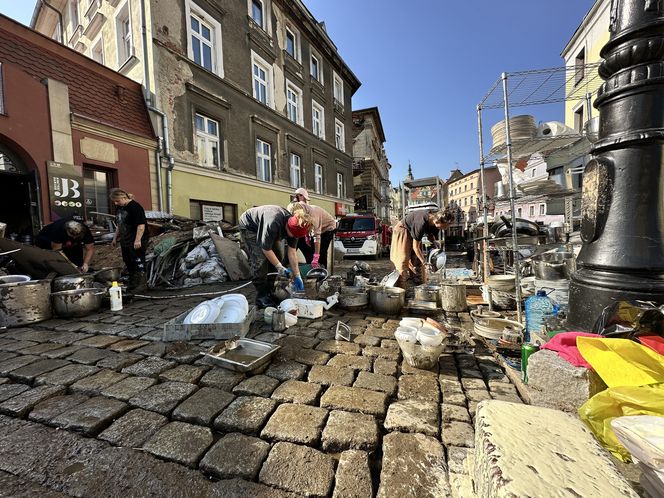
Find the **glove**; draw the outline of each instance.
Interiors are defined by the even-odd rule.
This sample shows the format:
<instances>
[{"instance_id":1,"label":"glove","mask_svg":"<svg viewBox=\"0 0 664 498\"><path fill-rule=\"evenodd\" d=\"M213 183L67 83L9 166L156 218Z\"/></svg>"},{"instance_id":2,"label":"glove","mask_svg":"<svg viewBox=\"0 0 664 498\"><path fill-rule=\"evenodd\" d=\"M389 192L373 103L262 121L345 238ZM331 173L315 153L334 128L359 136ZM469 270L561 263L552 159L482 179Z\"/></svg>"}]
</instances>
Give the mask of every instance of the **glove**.
<instances>
[{"instance_id":1,"label":"glove","mask_svg":"<svg viewBox=\"0 0 664 498\"><path fill-rule=\"evenodd\" d=\"M80 268L81 272L85 273L87 272L89 268L88 264L84 263L80 266Z\"/></svg>"},{"instance_id":2,"label":"glove","mask_svg":"<svg viewBox=\"0 0 664 498\"><path fill-rule=\"evenodd\" d=\"M316 254L318 253L314 254L312 261L312 267L314 268L318 268L319 266L319 262L320 254Z\"/></svg>"},{"instance_id":3,"label":"glove","mask_svg":"<svg viewBox=\"0 0 664 498\"><path fill-rule=\"evenodd\" d=\"M291 273L291 270L286 268L281 264L276 265L276 269L280 276L285 277L290 277Z\"/></svg>"},{"instance_id":4,"label":"glove","mask_svg":"<svg viewBox=\"0 0 664 498\"><path fill-rule=\"evenodd\" d=\"M303 292L305 290L303 281L301 277L297 275L294 279L293 284L295 290L299 292Z\"/></svg>"}]
</instances>

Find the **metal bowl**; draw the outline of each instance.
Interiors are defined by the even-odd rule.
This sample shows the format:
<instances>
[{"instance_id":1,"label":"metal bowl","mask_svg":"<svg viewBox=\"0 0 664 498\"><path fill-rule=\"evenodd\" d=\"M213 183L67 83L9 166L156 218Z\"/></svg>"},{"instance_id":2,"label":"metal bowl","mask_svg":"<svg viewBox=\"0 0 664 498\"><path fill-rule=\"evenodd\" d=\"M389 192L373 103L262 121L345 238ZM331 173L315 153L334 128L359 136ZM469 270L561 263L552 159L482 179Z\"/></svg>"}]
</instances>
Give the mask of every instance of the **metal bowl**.
<instances>
[{"instance_id":1,"label":"metal bowl","mask_svg":"<svg viewBox=\"0 0 664 498\"><path fill-rule=\"evenodd\" d=\"M104 283L108 282L117 281L120 279L122 267L107 267L99 270L94 273L94 277L95 281Z\"/></svg>"},{"instance_id":2,"label":"metal bowl","mask_svg":"<svg viewBox=\"0 0 664 498\"><path fill-rule=\"evenodd\" d=\"M52 306L57 315L65 318L86 316L99 310L105 292L94 288L79 289L56 292L51 294Z\"/></svg>"},{"instance_id":3,"label":"metal bowl","mask_svg":"<svg viewBox=\"0 0 664 498\"><path fill-rule=\"evenodd\" d=\"M0 285L5 284L17 283L26 282L31 280L31 277L27 275L7 275L5 276L0 276Z\"/></svg>"},{"instance_id":4,"label":"metal bowl","mask_svg":"<svg viewBox=\"0 0 664 498\"><path fill-rule=\"evenodd\" d=\"M69 275L57 277L53 281L52 287L54 292L66 291L73 290L91 288L93 285L95 279L93 274L77 274L73 275Z\"/></svg>"},{"instance_id":5,"label":"metal bowl","mask_svg":"<svg viewBox=\"0 0 664 498\"><path fill-rule=\"evenodd\" d=\"M539 280L554 280L569 279L576 269L576 261L573 253L567 252L555 252L551 253L546 253L532 258L532 264L535 275Z\"/></svg>"}]
</instances>

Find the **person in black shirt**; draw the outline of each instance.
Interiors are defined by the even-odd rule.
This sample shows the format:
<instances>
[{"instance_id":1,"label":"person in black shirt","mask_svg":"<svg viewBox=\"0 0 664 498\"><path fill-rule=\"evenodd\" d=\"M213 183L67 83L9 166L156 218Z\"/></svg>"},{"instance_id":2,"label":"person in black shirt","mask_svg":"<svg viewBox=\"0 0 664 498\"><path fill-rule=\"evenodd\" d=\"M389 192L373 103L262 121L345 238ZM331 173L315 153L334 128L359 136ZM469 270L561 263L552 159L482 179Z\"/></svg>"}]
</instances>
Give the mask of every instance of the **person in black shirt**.
<instances>
[{"instance_id":1,"label":"person in black shirt","mask_svg":"<svg viewBox=\"0 0 664 498\"><path fill-rule=\"evenodd\" d=\"M67 258L83 272L87 272L94 253L94 240L89 228L79 221L71 219L60 219L44 227L37 236L35 242L36 246L43 249L62 251Z\"/></svg>"},{"instance_id":2,"label":"person in black shirt","mask_svg":"<svg viewBox=\"0 0 664 498\"><path fill-rule=\"evenodd\" d=\"M253 282L257 292L256 303L261 307L271 306L273 303L271 295L275 279L268 277L268 273L276 272L283 276L294 276L294 285L297 290L304 290L304 284L300 275L297 254L298 239L305 236L311 228L312 224L311 216L302 209L295 211L292 215L284 208L274 205L267 205L250 208L240 216L239 224L242 247L247 254L252 272L254 275ZM288 251L288 259L291 269L286 269L281 263L283 256L281 246L281 239L286 240Z\"/></svg>"},{"instance_id":3,"label":"person in black shirt","mask_svg":"<svg viewBox=\"0 0 664 498\"><path fill-rule=\"evenodd\" d=\"M396 286L404 288L409 277L417 273L415 262L421 266L421 274L422 282L426 281L426 275L425 258L422 251L421 244L422 239L426 234L429 240L435 240L439 231L445 229L453 219L451 213L440 211L418 210L410 213L393 228L390 252L390 259L400 275Z\"/></svg>"},{"instance_id":4,"label":"person in black shirt","mask_svg":"<svg viewBox=\"0 0 664 498\"><path fill-rule=\"evenodd\" d=\"M133 195L117 187L110 192L110 199L117 208L116 216L117 228L112 241L114 247L119 241L122 252L122 257L129 274L128 290L132 292L143 292L147 287L145 272L145 256L148 239L148 234L146 228L147 223L144 209L137 201L133 200Z\"/></svg>"}]
</instances>

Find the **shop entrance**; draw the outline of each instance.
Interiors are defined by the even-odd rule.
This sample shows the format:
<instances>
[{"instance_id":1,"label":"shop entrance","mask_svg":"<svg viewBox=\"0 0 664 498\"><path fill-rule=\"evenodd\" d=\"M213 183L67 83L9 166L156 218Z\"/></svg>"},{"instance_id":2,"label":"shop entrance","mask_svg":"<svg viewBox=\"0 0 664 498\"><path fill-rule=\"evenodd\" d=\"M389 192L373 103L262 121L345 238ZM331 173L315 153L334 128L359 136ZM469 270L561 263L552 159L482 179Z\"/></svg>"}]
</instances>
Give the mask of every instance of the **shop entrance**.
<instances>
[{"instance_id":1,"label":"shop entrance","mask_svg":"<svg viewBox=\"0 0 664 498\"><path fill-rule=\"evenodd\" d=\"M0 221L7 224L5 237L32 244L32 238L40 230L37 180L34 171L29 171L23 162L4 145L0 142Z\"/></svg>"}]
</instances>

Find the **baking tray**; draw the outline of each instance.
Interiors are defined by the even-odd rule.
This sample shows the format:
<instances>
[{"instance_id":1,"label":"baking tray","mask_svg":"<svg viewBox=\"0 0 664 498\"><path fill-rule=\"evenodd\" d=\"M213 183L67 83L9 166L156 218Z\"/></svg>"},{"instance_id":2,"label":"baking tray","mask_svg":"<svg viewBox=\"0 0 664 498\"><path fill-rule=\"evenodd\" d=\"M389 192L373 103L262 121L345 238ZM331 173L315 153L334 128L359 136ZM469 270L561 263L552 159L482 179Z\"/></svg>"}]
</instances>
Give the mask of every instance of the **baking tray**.
<instances>
[{"instance_id":1,"label":"baking tray","mask_svg":"<svg viewBox=\"0 0 664 498\"><path fill-rule=\"evenodd\" d=\"M232 324L227 323L199 324L184 324L183 322L190 310L165 323L162 335L162 342L219 339L229 339L237 336L242 337L246 336L256 315L256 307L251 304L247 316L243 322Z\"/></svg>"},{"instance_id":2,"label":"baking tray","mask_svg":"<svg viewBox=\"0 0 664 498\"><path fill-rule=\"evenodd\" d=\"M264 365L270 361L272 357L281 347L281 346L251 339L238 339L236 349L225 351L220 357L206 352L200 353L212 363L218 366L238 372L248 372L256 369Z\"/></svg>"},{"instance_id":3,"label":"baking tray","mask_svg":"<svg viewBox=\"0 0 664 498\"><path fill-rule=\"evenodd\" d=\"M432 302L412 299L408 301L407 306L411 311L417 314L432 315L438 312L442 311L442 309L438 307L436 303Z\"/></svg>"}]
</instances>

